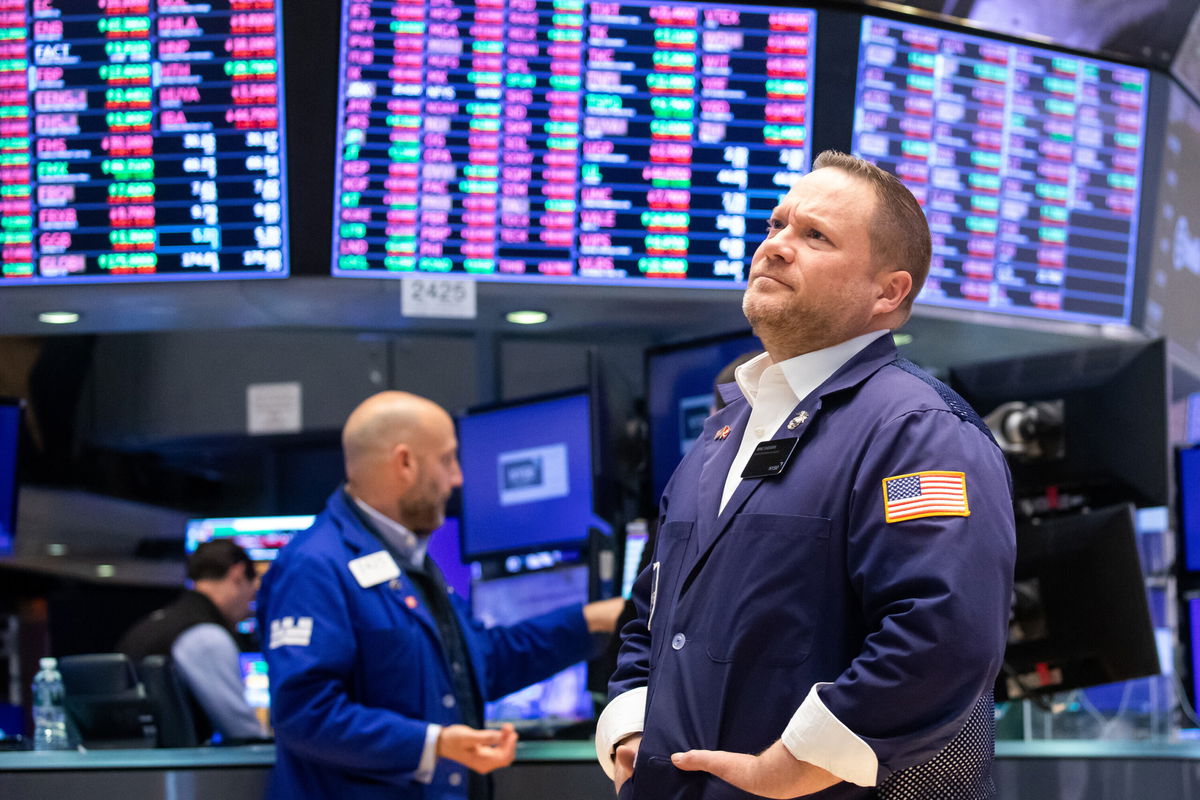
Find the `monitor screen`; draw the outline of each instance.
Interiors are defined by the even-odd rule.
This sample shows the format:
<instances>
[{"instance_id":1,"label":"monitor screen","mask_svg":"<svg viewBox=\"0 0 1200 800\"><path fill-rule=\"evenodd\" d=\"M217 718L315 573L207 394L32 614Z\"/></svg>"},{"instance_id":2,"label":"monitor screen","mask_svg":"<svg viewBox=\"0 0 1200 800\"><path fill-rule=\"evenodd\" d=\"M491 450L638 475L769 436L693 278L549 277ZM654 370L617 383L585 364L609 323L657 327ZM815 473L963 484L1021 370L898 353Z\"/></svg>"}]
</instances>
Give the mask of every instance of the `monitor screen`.
<instances>
[{"instance_id":1,"label":"monitor screen","mask_svg":"<svg viewBox=\"0 0 1200 800\"><path fill-rule=\"evenodd\" d=\"M648 530L644 520L639 520L626 526L622 563L621 596L627 599L631 597L634 584L640 571L640 567L649 539Z\"/></svg>"},{"instance_id":2,"label":"monitor screen","mask_svg":"<svg viewBox=\"0 0 1200 800\"><path fill-rule=\"evenodd\" d=\"M443 573L447 585L460 595L465 600L469 600L471 588L471 573L469 565L463 563L461 556L460 525L457 518L447 517L441 527L431 533L428 541L427 552Z\"/></svg>"},{"instance_id":3,"label":"monitor screen","mask_svg":"<svg viewBox=\"0 0 1200 800\"><path fill-rule=\"evenodd\" d=\"M1023 316L1088 323L1130 323L1133 302L1149 74L1146 70L1025 45L886 19L865 17L862 23L852 150L898 175L923 203L933 237L932 267L918 302L960 309L999 311Z\"/></svg>"},{"instance_id":4,"label":"monitor screen","mask_svg":"<svg viewBox=\"0 0 1200 800\"><path fill-rule=\"evenodd\" d=\"M1031 506L1028 513L1129 501L1141 506L1160 506L1168 503L1168 447L1166 351L1163 341L1129 344L1116 344L956 366L951 369L949 383L984 419L1008 456L1016 499Z\"/></svg>"},{"instance_id":5,"label":"monitor screen","mask_svg":"<svg viewBox=\"0 0 1200 800\"><path fill-rule=\"evenodd\" d=\"M21 404L16 402L0 400L0 556L12 555L16 521L17 502L19 490L17 470L21 420Z\"/></svg>"},{"instance_id":6,"label":"monitor screen","mask_svg":"<svg viewBox=\"0 0 1200 800\"><path fill-rule=\"evenodd\" d=\"M195 519L187 521L185 551L192 554L200 543L218 538L229 538L245 550L255 563L266 563L274 560L279 550L289 542L294 535L309 528L315 519L313 515L296 515L292 516L275 516Z\"/></svg>"},{"instance_id":7,"label":"monitor screen","mask_svg":"<svg viewBox=\"0 0 1200 800\"><path fill-rule=\"evenodd\" d=\"M267 676L267 663L262 653L258 652L245 652L239 654L240 666L246 700L249 705L254 708L269 708L269 682Z\"/></svg>"},{"instance_id":8,"label":"monitor screen","mask_svg":"<svg viewBox=\"0 0 1200 800\"><path fill-rule=\"evenodd\" d=\"M342 22L333 274L343 276L406 276L416 272L494 280L652 285L742 287L758 231L752 230L809 164L815 13L804 9L688 2L549 0L436 0L344 1Z\"/></svg>"},{"instance_id":9,"label":"monitor screen","mask_svg":"<svg viewBox=\"0 0 1200 800\"><path fill-rule=\"evenodd\" d=\"M1178 513L1177 519L1187 571L1200 573L1200 447L1179 449L1176 464L1176 493Z\"/></svg>"},{"instance_id":10,"label":"monitor screen","mask_svg":"<svg viewBox=\"0 0 1200 800\"><path fill-rule=\"evenodd\" d=\"M588 569L585 563L554 568L476 582L473 587L472 604L475 617L488 626L509 625L572 603L585 603L588 597ZM587 662L580 662L539 683L513 693L497 701L485 704L485 717L488 723L512 722L519 730L551 730L593 718L593 702L587 687Z\"/></svg>"},{"instance_id":11,"label":"monitor screen","mask_svg":"<svg viewBox=\"0 0 1200 800\"><path fill-rule=\"evenodd\" d=\"M584 392L471 411L459 419L458 437L462 470L467 477L462 488L462 550L464 562L488 555L549 549L558 546L580 546L586 543L593 520L592 424L590 396Z\"/></svg>"},{"instance_id":12,"label":"monitor screen","mask_svg":"<svg viewBox=\"0 0 1200 800\"><path fill-rule=\"evenodd\" d=\"M1193 299L1200 294L1200 165L1193 155L1200 150L1200 102L1172 82L1167 95L1167 107L1149 261L1150 275L1147 282L1145 312L1143 327L1149 335L1167 338L1193 358L1200 358L1200 314L1196 314Z\"/></svg>"},{"instance_id":13,"label":"monitor screen","mask_svg":"<svg viewBox=\"0 0 1200 800\"><path fill-rule=\"evenodd\" d=\"M649 350L646 355L646 385L650 443L652 496L651 500L656 506L673 471L698 437L714 406L714 380L723 368L735 359L748 353L763 351L759 339L748 333L696 341Z\"/></svg>"},{"instance_id":14,"label":"monitor screen","mask_svg":"<svg viewBox=\"0 0 1200 800\"><path fill-rule=\"evenodd\" d=\"M281 277L287 274L279 0L230 0L201 4L125 0L86 4L64 0L3 2L4 35L0 43L0 177L4 186L0 204L3 250L0 285L187 279Z\"/></svg>"},{"instance_id":15,"label":"monitor screen","mask_svg":"<svg viewBox=\"0 0 1200 800\"><path fill-rule=\"evenodd\" d=\"M1013 610L1003 672L997 682L997 699L1012 699L1110 683L1159 673L1160 664L1136 542L1133 506L1122 505L1018 524Z\"/></svg>"}]
</instances>

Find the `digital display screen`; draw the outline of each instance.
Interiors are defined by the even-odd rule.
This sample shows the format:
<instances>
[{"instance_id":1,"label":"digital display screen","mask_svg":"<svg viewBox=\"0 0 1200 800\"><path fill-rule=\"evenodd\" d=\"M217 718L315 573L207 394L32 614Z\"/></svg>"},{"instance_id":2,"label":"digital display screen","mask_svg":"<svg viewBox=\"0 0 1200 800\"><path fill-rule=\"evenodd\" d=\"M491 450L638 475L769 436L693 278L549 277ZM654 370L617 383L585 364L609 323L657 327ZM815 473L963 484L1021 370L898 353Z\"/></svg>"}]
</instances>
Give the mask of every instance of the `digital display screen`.
<instances>
[{"instance_id":1,"label":"digital display screen","mask_svg":"<svg viewBox=\"0 0 1200 800\"><path fill-rule=\"evenodd\" d=\"M742 286L759 231L755 228L809 163L815 13L807 10L702 3L604 2L581 0L390 0L346 0L343 15L333 274L370 277L430 273L512 281Z\"/></svg>"},{"instance_id":2,"label":"digital display screen","mask_svg":"<svg viewBox=\"0 0 1200 800\"><path fill-rule=\"evenodd\" d=\"M574 394L470 413L460 419L458 433L462 473L468 477L461 488L463 555L466 560L490 554L516 553L547 549L553 546L578 545L586 541L593 518L593 490L590 401L586 394Z\"/></svg>"},{"instance_id":3,"label":"digital display screen","mask_svg":"<svg viewBox=\"0 0 1200 800\"><path fill-rule=\"evenodd\" d=\"M17 476L18 450L21 416L21 406L17 404L0 402L0 556L12 554L16 520L16 509L19 486Z\"/></svg>"},{"instance_id":4,"label":"digital display screen","mask_svg":"<svg viewBox=\"0 0 1200 800\"><path fill-rule=\"evenodd\" d=\"M588 595L588 569L586 565L574 565L476 582L473 588L472 604L475 617L489 627L497 625L510 625L573 603L586 603ZM587 687L587 662L580 662L545 680L485 705L485 718L488 723L512 722L519 729L532 722L535 727L555 727L593 718L593 703Z\"/></svg>"},{"instance_id":5,"label":"digital display screen","mask_svg":"<svg viewBox=\"0 0 1200 800\"><path fill-rule=\"evenodd\" d=\"M1147 70L965 34L866 16L862 24L852 150L899 176L921 201L932 231L933 255L929 277L918 303L1088 323L1129 323L1133 296L1149 76Z\"/></svg>"},{"instance_id":6,"label":"digital display screen","mask_svg":"<svg viewBox=\"0 0 1200 800\"><path fill-rule=\"evenodd\" d=\"M1177 463L1177 482L1178 518L1184 549L1186 567L1189 571L1200 572L1200 446L1180 450Z\"/></svg>"},{"instance_id":7,"label":"digital display screen","mask_svg":"<svg viewBox=\"0 0 1200 800\"><path fill-rule=\"evenodd\" d=\"M1147 282L1145 315L1142 326L1147 335L1166 338L1195 358L1200 358L1200 314L1196 313L1195 297L1200 296L1200 165L1194 157L1200 145L1200 104L1181 87L1171 82L1167 97L1167 111L1157 188L1150 260L1150 276ZM1188 419L1190 425L1200 423L1200 419Z\"/></svg>"},{"instance_id":8,"label":"digital display screen","mask_svg":"<svg viewBox=\"0 0 1200 800\"><path fill-rule=\"evenodd\" d=\"M696 441L715 405L714 380L726 365L745 354L762 352L762 345L756 337L748 333L743 335L698 341L648 351L646 358L647 409L649 426L651 464L652 502L657 505L674 470Z\"/></svg>"},{"instance_id":9,"label":"digital display screen","mask_svg":"<svg viewBox=\"0 0 1200 800\"><path fill-rule=\"evenodd\" d=\"M0 230L3 252L0 285L218 278L283 277L287 271L279 0L0 0Z\"/></svg>"},{"instance_id":10,"label":"digital display screen","mask_svg":"<svg viewBox=\"0 0 1200 800\"><path fill-rule=\"evenodd\" d=\"M199 519L189 520L186 528L185 551L190 554L196 550L200 543L220 538L229 538L246 551L252 561L262 563L273 561L279 552L296 534L309 528L315 519L314 515L297 515L293 516L275 516Z\"/></svg>"}]
</instances>

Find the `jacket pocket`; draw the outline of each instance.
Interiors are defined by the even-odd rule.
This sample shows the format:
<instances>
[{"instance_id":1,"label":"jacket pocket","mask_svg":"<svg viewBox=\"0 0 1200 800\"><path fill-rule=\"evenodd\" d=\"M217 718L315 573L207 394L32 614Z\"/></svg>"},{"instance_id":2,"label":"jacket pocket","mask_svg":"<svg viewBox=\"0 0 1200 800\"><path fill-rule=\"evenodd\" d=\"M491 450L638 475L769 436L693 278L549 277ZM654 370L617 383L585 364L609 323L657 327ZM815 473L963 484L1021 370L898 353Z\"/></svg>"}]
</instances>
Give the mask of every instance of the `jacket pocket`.
<instances>
[{"instance_id":1,"label":"jacket pocket","mask_svg":"<svg viewBox=\"0 0 1200 800\"><path fill-rule=\"evenodd\" d=\"M828 556L831 521L823 517L775 514L742 514L734 519L705 566L706 573L689 592L701 591L704 611L695 617L704 620L706 651L711 660L723 663L742 661L771 666L791 666L803 662L810 653L817 624L823 614L828 585Z\"/></svg>"}]
</instances>

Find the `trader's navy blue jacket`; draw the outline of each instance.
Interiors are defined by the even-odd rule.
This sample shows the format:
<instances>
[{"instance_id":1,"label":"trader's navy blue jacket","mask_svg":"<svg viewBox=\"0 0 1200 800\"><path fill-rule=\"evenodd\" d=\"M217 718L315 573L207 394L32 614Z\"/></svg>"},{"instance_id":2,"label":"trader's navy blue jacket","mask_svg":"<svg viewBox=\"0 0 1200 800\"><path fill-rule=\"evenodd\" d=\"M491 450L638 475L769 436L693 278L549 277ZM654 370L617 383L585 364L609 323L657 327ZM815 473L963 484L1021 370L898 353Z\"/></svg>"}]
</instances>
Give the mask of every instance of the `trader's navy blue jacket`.
<instances>
[{"instance_id":1,"label":"trader's navy blue jacket","mask_svg":"<svg viewBox=\"0 0 1200 800\"><path fill-rule=\"evenodd\" d=\"M383 550L382 542L366 529L342 489L335 491L313 526L286 546L265 576L258 598L258 619L267 660L277 755L268 798L336 798L342 800L466 798L468 781L465 767L441 758L430 785L412 780L425 744L427 722L448 725L461 722L435 621L407 575L363 589L347 567L349 561ZM588 656L590 640L580 606L575 604L510 627L485 628L471 618L465 603L455 594L452 598L482 698L491 701L546 677Z\"/></svg>"},{"instance_id":2,"label":"trader's navy blue jacket","mask_svg":"<svg viewBox=\"0 0 1200 800\"><path fill-rule=\"evenodd\" d=\"M705 773L685 773L671 766L670 754L695 748L758 753L776 741L815 683L826 709L868 744L878 759L877 789L841 783L813 797L977 798L989 796L993 745L992 692L1007 637L1015 544L1009 473L1002 454L977 416L951 391L901 358L887 334L866 347L798 405L789 419L805 420L779 429L773 438L796 437L799 445L781 477L742 480L722 513L717 513L724 486L751 408L742 396L707 420L703 434L678 468L664 492L654 562L639 578L633 595L640 614L624 628L618 668L609 687L612 696L647 685L645 728L633 779L621 796L653 800L701 800L750 797ZM969 516L935 516L886 522L884 480L929 471L964 472Z\"/></svg>"}]
</instances>

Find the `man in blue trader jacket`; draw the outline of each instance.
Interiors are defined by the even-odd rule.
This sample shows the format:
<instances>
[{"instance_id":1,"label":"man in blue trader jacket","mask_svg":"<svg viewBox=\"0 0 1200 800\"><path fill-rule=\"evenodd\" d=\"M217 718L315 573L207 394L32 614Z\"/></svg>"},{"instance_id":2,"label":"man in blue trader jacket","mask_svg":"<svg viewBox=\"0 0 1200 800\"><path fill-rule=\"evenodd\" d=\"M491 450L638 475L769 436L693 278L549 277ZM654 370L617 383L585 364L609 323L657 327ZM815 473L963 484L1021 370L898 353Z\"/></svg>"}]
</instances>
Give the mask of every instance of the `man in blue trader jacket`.
<instances>
[{"instance_id":1,"label":"man in blue trader jacket","mask_svg":"<svg viewBox=\"0 0 1200 800\"><path fill-rule=\"evenodd\" d=\"M1015 545L1009 478L1003 457L976 414L954 393L898 355L889 332L904 322L928 271L931 249L927 223L916 199L894 177L863 160L825 152L780 201L752 263L742 308L768 352L739 368L726 396L737 399L712 417L664 491L656 553L634 589L639 615L622 630L623 646L597 734L597 753L623 798L686 800L770 797L971 799L992 796L993 686L1006 641Z\"/></svg>"},{"instance_id":2,"label":"man in blue trader jacket","mask_svg":"<svg viewBox=\"0 0 1200 800\"><path fill-rule=\"evenodd\" d=\"M483 730L483 704L552 674L588 656L591 632L613 630L622 599L566 607L513 626L487 629L472 620L463 602L448 589L438 569L425 553L428 534L443 524L446 499L461 483L454 426L446 412L429 400L401 392L384 392L367 399L349 416L342 435L347 482L334 493L313 526L288 545L266 574L257 600L270 678L277 755L268 798L332 798L347 800L487 797L487 784L480 776L513 761L517 737L510 725L501 730Z\"/></svg>"}]
</instances>

